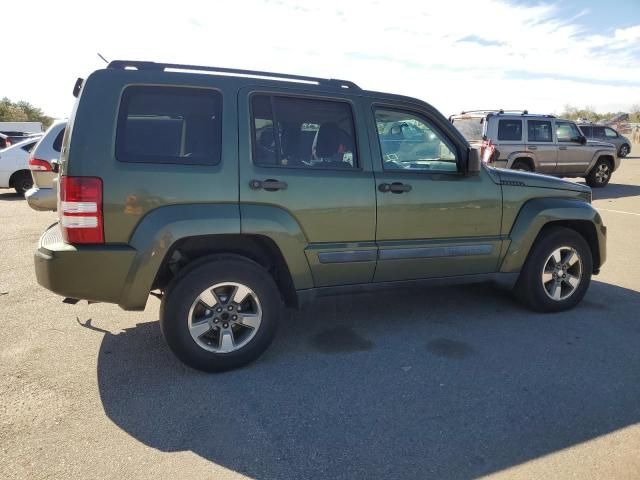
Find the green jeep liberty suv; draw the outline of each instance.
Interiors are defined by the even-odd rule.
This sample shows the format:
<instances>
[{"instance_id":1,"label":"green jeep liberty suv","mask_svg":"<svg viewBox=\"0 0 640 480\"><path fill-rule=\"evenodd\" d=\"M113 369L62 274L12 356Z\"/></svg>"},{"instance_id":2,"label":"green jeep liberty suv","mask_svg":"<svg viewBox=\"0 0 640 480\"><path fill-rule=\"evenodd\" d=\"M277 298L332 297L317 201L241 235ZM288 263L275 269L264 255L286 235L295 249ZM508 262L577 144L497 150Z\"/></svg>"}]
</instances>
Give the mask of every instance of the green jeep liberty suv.
<instances>
[{"instance_id":1,"label":"green jeep liberty suv","mask_svg":"<svg viewBox=\"0 0 640 480\"><path fill-rule=\"evenodd\" d=\"M162 299L160 325L168 345L182 361L199 370L218 371L239 367L258 357L273 339L283 305L294 306L314 296L392 286L497 281L511 287L524 304L537 311L558 311L574 307L583 297L591 279L605 261L606 228L591 204L590 188L544 175L495 169L481 165L478 154L452 124L430 105L412 98L366 91L351 82L262 72L133 61L115 61L75 85L76 102L64 138L60 164L59 221L43 234L34 256L38 283L73 303L79 299L115 303L127 310L144 310L150 292Z\"/></svg>"}]
</instances>

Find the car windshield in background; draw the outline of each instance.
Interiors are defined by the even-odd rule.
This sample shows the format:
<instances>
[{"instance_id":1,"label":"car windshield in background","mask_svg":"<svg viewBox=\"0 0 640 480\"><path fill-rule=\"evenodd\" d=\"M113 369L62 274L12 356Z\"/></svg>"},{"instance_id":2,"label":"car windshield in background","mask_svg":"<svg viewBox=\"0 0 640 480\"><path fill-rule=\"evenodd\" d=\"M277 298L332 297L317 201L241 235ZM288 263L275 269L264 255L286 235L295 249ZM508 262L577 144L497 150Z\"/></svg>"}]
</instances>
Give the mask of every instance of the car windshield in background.
<instances>
[{"instance_id":1,"label":"car windshield in background","mask_svg":"<svg viewBox=\"0 0 640 480\"><path fill-rule=\"evenodd\" d=\"M462 134L468 141L481 140L483 136L484 117L469 117L467 118L455 118L451 121L454 125Z\"/></svg>"}]
</instances>

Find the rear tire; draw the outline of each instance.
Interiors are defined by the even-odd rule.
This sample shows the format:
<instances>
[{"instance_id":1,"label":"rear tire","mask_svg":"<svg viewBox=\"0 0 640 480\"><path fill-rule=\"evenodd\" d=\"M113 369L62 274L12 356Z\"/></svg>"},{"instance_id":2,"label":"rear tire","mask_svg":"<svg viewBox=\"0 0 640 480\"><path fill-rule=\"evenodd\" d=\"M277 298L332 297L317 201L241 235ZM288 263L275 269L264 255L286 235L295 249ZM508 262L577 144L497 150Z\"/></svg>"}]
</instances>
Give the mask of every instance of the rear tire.
<instances>
[{"instance_id":1,"label":"rear tire","mask_svg":"<svg viewBox=\"0 0 640 480\"><path fill-rule=\"evenodd\" d=\"M530 163L526 161L522 160L516 160L512 165L511 169L516 170L528 172L532 172L534 171Z\"/></svg>"},{"instance_id":2,"label":"rear tire","mask_svg":"<svg viewBox=\"0 0 640 480\"><path fill-rule=\"evenodd\" d=\"M600 188L606 186L609 182L611 178L613 169L611 163L607 160L603 159L599 159L591 170L586 177L586 183L592 188Z\"/></svg>"},{"instance_id":3,"label":"rear tire","mask_svg":"<svg viewBox=\"0 0 640 480\"><path fill-rule=\"evenodd\" d=\"M241 367L258 358L267 348L275 336L281 310L281 295L271 275L258 264L243 257L230 255L215 257L186 270L172 281L162 301L160 312L160 325L162 333L169 347L180 360L192 368L208 372L220 372Z\"/></svg>"},{"instance_id":4,"label":"rear tire","mask_svg":"<svg viewBox=\"0 0 640 480\"><path fill-rule=\"evenodd\" d=\"M515 287L515 293L518 299L527 307L537 312L556 312L571 309L581 301L589 286L593 270L592 252L586 240L579 234L573 230L562 227L550 227L543 230L530 251Z\"/></svg>"},{"instance_id":5,"label":"rear tire","mask_svg":"<svg viewBox=\"0 0 640 480\"><path fill-rule=\"evenodd\" d=\"M630 145L626 144L623 144L620 148L618 154L619 157L622 158L626 157L630 152Z\"/></svg>"},{"instance_id":6,"label":"rear tire","mask_svg":"<svg viewBox=\"0 0 640 480\"><path fill-rule=\"evenodd\" d=\"M33 187L33 178L29 172L21 172L17 174L13 180L13 187L17 193L22 196L30 189Z\"/></svg>"}]
</instances>

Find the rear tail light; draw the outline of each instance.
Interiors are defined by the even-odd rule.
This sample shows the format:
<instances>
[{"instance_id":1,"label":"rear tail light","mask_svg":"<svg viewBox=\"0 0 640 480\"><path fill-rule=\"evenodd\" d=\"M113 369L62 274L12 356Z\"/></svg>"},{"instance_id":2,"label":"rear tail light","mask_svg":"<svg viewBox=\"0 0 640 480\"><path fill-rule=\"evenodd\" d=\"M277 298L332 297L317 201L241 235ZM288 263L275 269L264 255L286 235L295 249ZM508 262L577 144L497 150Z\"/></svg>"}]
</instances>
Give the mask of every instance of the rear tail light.
<instances>
[{"instance_id":1,"label":"rear tail light","mask_svg":"<svg viewBox=\"0 0 640 480\"><path fill-rule=\"evenodd\" d=\"M60 193L60 201L59 212L61 229L64 241L71 244L104 244L102 201L102 179L94 177L78 177L62 176L59 183Z\"/></svg>"},{"instance_id":2,"label":"rear tail light","mask_svg":"<svg viewBox=\"0 0 640 480\"><path fill-rule=\"evenodd\" d=\"M28 165L29 163L29 169L33 171L52 171L52 168L49 162L39 159L32 157L29 160Z\"/></svg>"}]
</instances>

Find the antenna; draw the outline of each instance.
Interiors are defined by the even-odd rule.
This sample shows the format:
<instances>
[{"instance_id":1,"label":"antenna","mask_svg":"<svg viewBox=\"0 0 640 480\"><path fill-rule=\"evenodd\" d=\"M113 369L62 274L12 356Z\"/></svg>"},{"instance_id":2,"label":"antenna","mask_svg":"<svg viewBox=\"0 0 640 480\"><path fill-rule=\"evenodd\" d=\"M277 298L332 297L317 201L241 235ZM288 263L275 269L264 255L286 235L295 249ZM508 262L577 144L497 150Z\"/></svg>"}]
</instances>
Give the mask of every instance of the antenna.
<instances>
[{"instance_id":1,"label":"antenna","mask_svg":"<svg viewBox=\"0 0 640 480\"><path fill-rule=\"evenodd\" d=\"M98 52L97 53L98 57L103 60L106 64L107 64L111 63L102 55Z\"/></svg>"}]
</instances>

